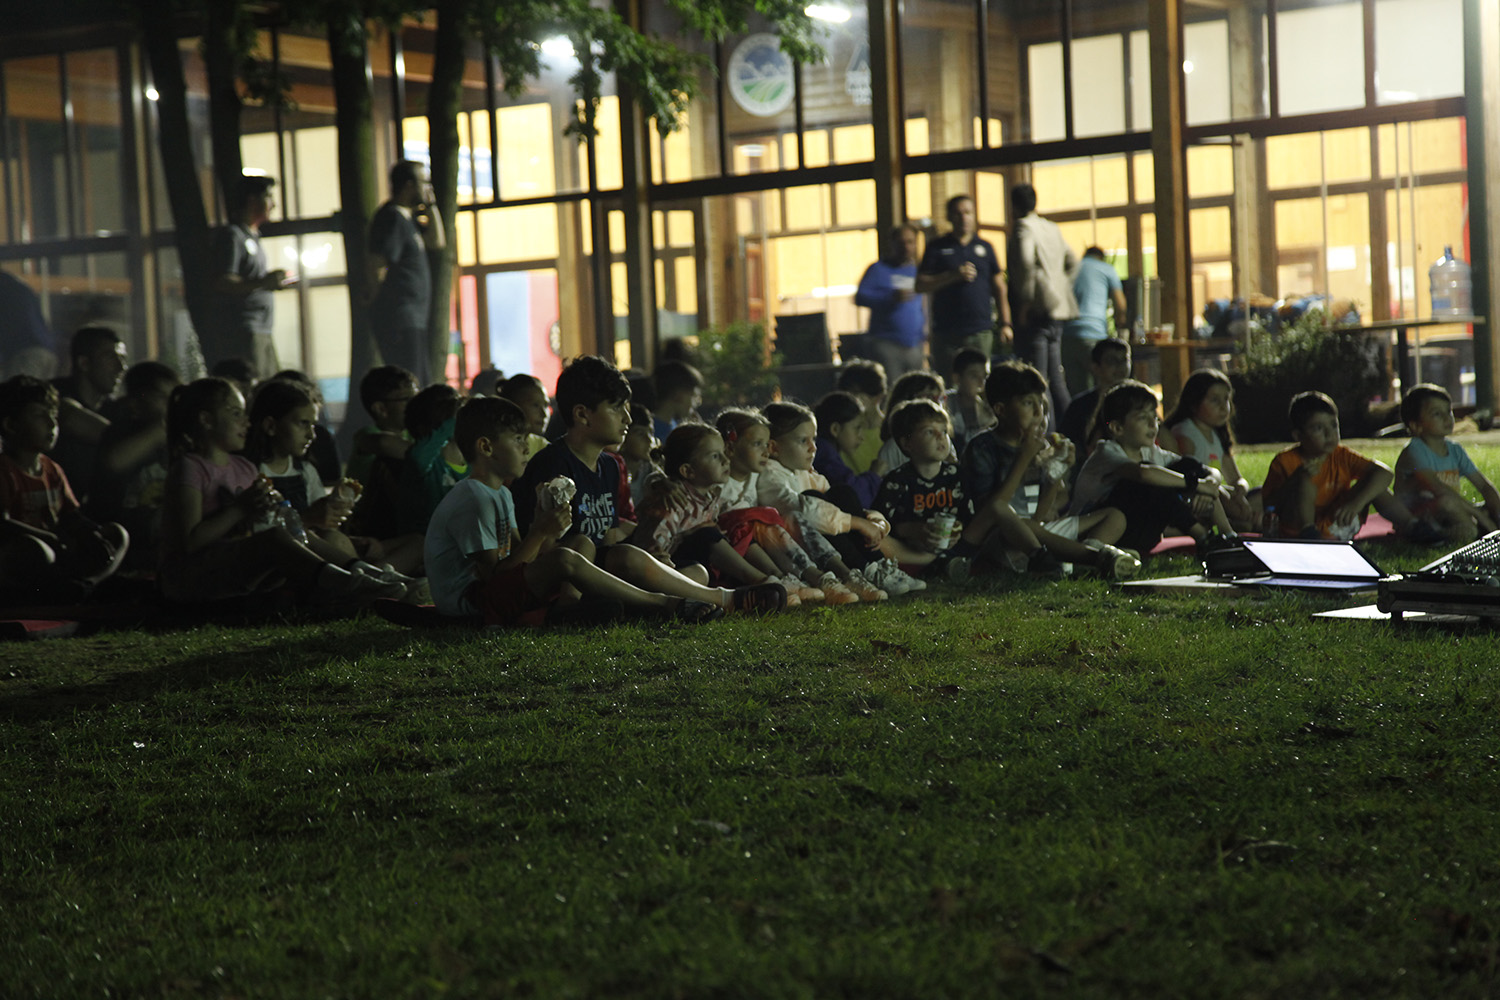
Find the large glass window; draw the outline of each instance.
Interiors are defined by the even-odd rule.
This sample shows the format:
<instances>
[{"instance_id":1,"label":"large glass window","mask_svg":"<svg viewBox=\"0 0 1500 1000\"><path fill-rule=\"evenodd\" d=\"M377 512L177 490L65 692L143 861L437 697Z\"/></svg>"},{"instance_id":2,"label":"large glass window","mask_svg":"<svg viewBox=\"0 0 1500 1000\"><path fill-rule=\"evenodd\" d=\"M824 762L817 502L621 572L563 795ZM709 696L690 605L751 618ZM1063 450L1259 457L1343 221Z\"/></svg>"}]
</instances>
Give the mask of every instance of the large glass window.
<instances>
[{"instance_id":1,"label":"large glass window","mask_svg":"<svg viewBox=\"0 0 1500 1000\"><path fill-rule=\"evenodd\" d=\"M1376 0L1375 23L1377 100L1383 105L1462 95L1464 69L1462 0Z\"/></svg>"},{"instance_id":2,"label":"large glass window","mask_svg":"<svg viewBox=\"0 0 1500 1000\"><path fill-rule=\"evenodd\" d=\"M1279 113L1283 116L1361 107L1365 105L1364 17L1362 4L1348 0L1311 0L1297 10L1280 5L1277 12L1277 46L1279 97Z\"/></svg>"},{"instance_id":3,"label":"large glass window","mask_svg":"<svg viewBox=\"0 0 1500 1000\"><path fill-rule=\"evenodd\" d=\"M975 141L974 124L979 115L978 8L974 0L907 0L902 9L902 86L906 119L926 121L927 148L934 152L973 148ZM1004 29L992 23L989 30L992 44L990 72L1005 77L1014 72L1014 45L995 45L996 37Z\"/></svg>"}]
</instances>

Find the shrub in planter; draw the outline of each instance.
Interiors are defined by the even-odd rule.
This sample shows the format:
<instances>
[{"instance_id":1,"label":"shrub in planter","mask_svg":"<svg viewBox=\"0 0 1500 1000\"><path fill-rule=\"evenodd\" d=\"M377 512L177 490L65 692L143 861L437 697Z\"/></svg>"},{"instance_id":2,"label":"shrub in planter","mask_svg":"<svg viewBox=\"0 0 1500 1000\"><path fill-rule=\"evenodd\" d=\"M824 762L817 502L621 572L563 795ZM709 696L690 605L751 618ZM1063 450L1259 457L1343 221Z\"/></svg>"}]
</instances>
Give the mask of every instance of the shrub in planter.
<instances>
[{"instance_id":1,"label":"shrub in planter","mask_svg":"<svg viewBox=\"0 0 1500 1000\"><path fill-rule=\"evenodd\" d=\"M1291 440L1286 415L1291 398L1301 391L1317 390L1328 394L1339 408L1341 429L1345 436L1362 436L1371 432L1369 417L1370 400L1384 389L1384 373L1378 344L1359 331L1325 330L1322 310L1311 310L1278 336L1258 337L1245 356L1243 370L1230 374L1234 389L1235 431L1238 440L1249 443Z\"/></svg>"},{"instance_id":2,"label":"shrub in planter","mask_svg":"<svg viewBox=\"0 0 1500 1000\"><path fill-rule=\"evenodd\" d=\"M739 405L761 405L770 400L779 385L776 371L780 359L769 351L765 326L760 323L737 321L723 327L710 328L700 331L693 361L704 377L703 397L705 413Z\"/></svg>"}]
</instances>

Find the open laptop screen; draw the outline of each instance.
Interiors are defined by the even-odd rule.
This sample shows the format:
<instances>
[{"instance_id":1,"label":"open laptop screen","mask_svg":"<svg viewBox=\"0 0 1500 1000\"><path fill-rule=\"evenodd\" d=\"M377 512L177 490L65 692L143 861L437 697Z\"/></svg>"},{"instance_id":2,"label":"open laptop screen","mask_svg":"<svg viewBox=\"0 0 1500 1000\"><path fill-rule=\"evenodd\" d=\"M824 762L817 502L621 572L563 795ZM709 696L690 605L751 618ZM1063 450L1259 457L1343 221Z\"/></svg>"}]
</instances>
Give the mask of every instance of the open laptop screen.
<instances>
[{"instance_id":1,"label":"open laptop screen","mask_svg":"<svg viewBox=\"0 0 1500 1000\"><path fill-rule=\"evenodd\" d=\"M1276 576L1359 579L1376 580L1382 576L1382 572L1350 544L1337 544L1294 543L1245 539L1243 545Z\"/></svg>"}]
</instances>

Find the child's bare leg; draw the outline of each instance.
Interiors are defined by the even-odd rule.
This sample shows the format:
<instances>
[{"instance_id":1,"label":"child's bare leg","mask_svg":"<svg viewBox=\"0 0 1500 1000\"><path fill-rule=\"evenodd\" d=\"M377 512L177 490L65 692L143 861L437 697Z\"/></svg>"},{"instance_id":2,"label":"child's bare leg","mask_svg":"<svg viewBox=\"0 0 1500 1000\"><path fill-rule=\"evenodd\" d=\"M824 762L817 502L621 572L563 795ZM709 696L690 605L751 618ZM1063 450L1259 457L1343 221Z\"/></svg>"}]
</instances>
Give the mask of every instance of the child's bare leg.
<instances>
[{"instance_id":1,"label":"child's bare leg","mask_svg":"<svg viewBox=\"0 0 1500 1000\"><path fill-rule=\"evenodd\" d=\"M55 550L41 539L17 531L0 540L0 576L10 584L25 580L43 580L51 578L57 557Z\"/></svg>"},{"instance_id":2,"label":"child's bare leg","mask_svg":"<svg viewBox=\"0 0 1500 1000\"><path fill-rule=\"evenodd\" d=\"M974 541L976 545L982 543L998 534L1007 547L1028 553L1032 552L1042 544L1028 523L1010 505L992 497L982 506L961 537L966 541Z\"/></svg>"},{"instance_id":3,"label":"child's bare leg","mask_svg":"<svg viewBox=\"0 0 1500 1000\"><path fill-rule=\"evenodd\" d=\"M1098 553L1079 542L1048 531L1040 526L1033 524L1032 529L1035 538L1051 553L1059 559L1067 562L1092 563L1098 558Z\"/></svg>"},{"instance_id":4,"label":"child's bare leg","mask_svg":"<svg viewBox=\"0 0 1500 1000\"><path fill-rule=\"evenodd\" d=\"M1390 521L1398 532L1405 533L1410 530L1416 519L1407 506L1387 491L1375 497L1372 503L1376 510Z\"/></svg>"},{"instance_id":5,"label":"child's bare leg","mask_svg":"<svg viewBox=\"0 0 1500 1000\"><path fill-rule=\"evenodd\" d=\"M1226 512L1220 496L1216 495L1213 499L1213 509L1211 515L1211 523L1224 535L1235 535L1235 530Z\"/></svg>"},{"instance_id":6,"label":"child's bare leg","mask_svg":"<svg viewBox=\"0 0 1500 1000\"><path fill-rule=\"evenodd\" d=\"M1284 530L1296 534L1315 524L1316 518L1316 484L1303 468L1299 468L1288 480L1280 492L1280 498L1284 506L1279 516Z\"/></svg>"},{"instance_id":7,"label":"child's bare leg","mask_svg":"<svg viewBox=\"0 0 1500 1000\"><path fill-rule=\"evenodd\" d=\"M751 543L744 556L745 561L768 577L777 577L785 574L772 557L769 552L755 543Z\"/></svg>"},{"instance_id":8,"label":"child's bare leg","mask_svg":"<svg viewBox=\"0 0 1500 1000\"><path fill-rule=\"evenodd\" d=\"M358 554L348 536L335 529L320 531L309 531L307 543L309 548L326 561L336 565L343 566L358 558Z\"/></svg>"},{"instance_id":9,"label":"child's bare leg","mask_svg":"<svg viewBox=\"0 0 1500 1000\"><path fill-rule=\"evenodd\" d=\"M1126 516L1118 509L1112 507L1100 509L1079 517L1079 537L1089 539L1112 545L1122 536L1126 527Z\"/></svg>"},{"instance_id":10,"label":"child's bare leg","mask_svg":"<svg viewBox=\"0 0 1500 1000\"><path fill-rule=\"evenodd\" d=\"M424 535L414 533L374 542L364 558L371 562L385 562L392 566L396 571L409 576L421 576L424 566Z\"/></svg>"},{"instance_id":11,"label":"child's bare leg","mask_svg":"<svg viewBox=\"0 0 1500 1000\"><path fill-rule=\"evenodd\" d=\"M791 559L785 550L772 547L761 550L776 567L777 572L773 575L783 576L788 575L796 575L796 569Z\"/></svg>"},{"instance_id":12,"label":"child's bare leg","mask_svg":"<svg viewBox=\"0 0 1500 1000\"><path fill-rule=\"evenodd\" d=\"M708 603L727 608L730 603L730 594L727 590L708 587L676 570L661 563L644 550L632 545L620 544L611 547L607 553L605 569L611 573L646 590Z\"/></svg>"},{"instance_id":13,"label":"child's bare leg","mask_svg":"<svg viewBox=\"0 0 1500 1000\"><path fill-rule=\"evenodd\" d=\"M1447 494L1440 499L1434 511L1438 525L1446 541L1452 544L1466 544L1478 538L1479 528L1476 518L1476 508L1457 494Z\"/></svg>"},{"instance_id":14,"label":"child's bare leg","mask_svg":"<svg viewBox=\"0 0 1500 1000\"><path fill-rule=\"evenodd\" d=\"M744 584L756 584L766 582L771 573L757 567L739 554L727 540L721 539L710 548L709 560L713 567L730 578ZM774 563L771 568L774 572Z\"/></svg>"},{"instance_id":15,"label":"child's bare leg","mask_svg":"<svg viewBox=\"0 0 1500 1000\"><path fill-rule=\"evenodd\" d=\"M677 572L688 579L702 586L708 586L710 579L710 573L708 568L702 564L695 563L676 568Z\"/></svg>"},{"instance_id":16,"label":"child's bare leg","mask_svg":"<svg viewBox=\"0 0 1500 1000\"><path fill-rule=\"evenodd\" d=\"M878 549L883 556L894 559L899 563L921 566L927 566L937 558L937 554L914 548L908 544L892 535L887 535L879 544Z\"/></svg>"},{"instance_id":17,"label":"child's bare leg","mask_svg":"<svg viewBox=\"0 0 1500 1000\"><path fill-rule=\"evenodd\" d=\"M560 591L572 591L603 598L617 600L626 606L647 610L667 611L680 604L680 599L641 589L601 569L574 549L557 547L542 554L526 567L524 576L528 587L538 598L544 599Z\"/></svg>"},{"instance_id":18,"label":"child's bare leg","mask_svg":"<svg viewBox=\"0 0 1500 1000\"><path fill-rule=\"evenodd\" d=\"M1237 531L1256 530L1260 520L1255 511L1250 496L1241 497L1238 493L1221 490L1220 497L1227 515L1231 523Z\"/></svg>"}]
</instances>

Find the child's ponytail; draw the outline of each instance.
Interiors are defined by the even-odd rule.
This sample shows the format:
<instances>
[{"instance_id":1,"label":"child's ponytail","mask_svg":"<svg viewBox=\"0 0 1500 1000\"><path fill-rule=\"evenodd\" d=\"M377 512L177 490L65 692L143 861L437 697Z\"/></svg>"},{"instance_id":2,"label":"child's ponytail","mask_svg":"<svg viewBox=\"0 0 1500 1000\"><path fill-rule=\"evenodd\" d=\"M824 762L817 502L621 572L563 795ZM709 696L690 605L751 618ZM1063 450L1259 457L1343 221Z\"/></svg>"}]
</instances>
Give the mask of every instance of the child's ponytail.
<instances>
[{"instance_id":1,"label":"child's ponytail","mask_svg":"<svg viewBox=\"0 0 1500 1000\"><path fill-rule=\"evenodd\" d=\"M169 452L174 459L199 447L202 430L199 415L216 409L228 400L235 387L227 380L219 377L205 377L174 388L169 398L167 413L167 432Z\"/></svg>"}]
</instances>

